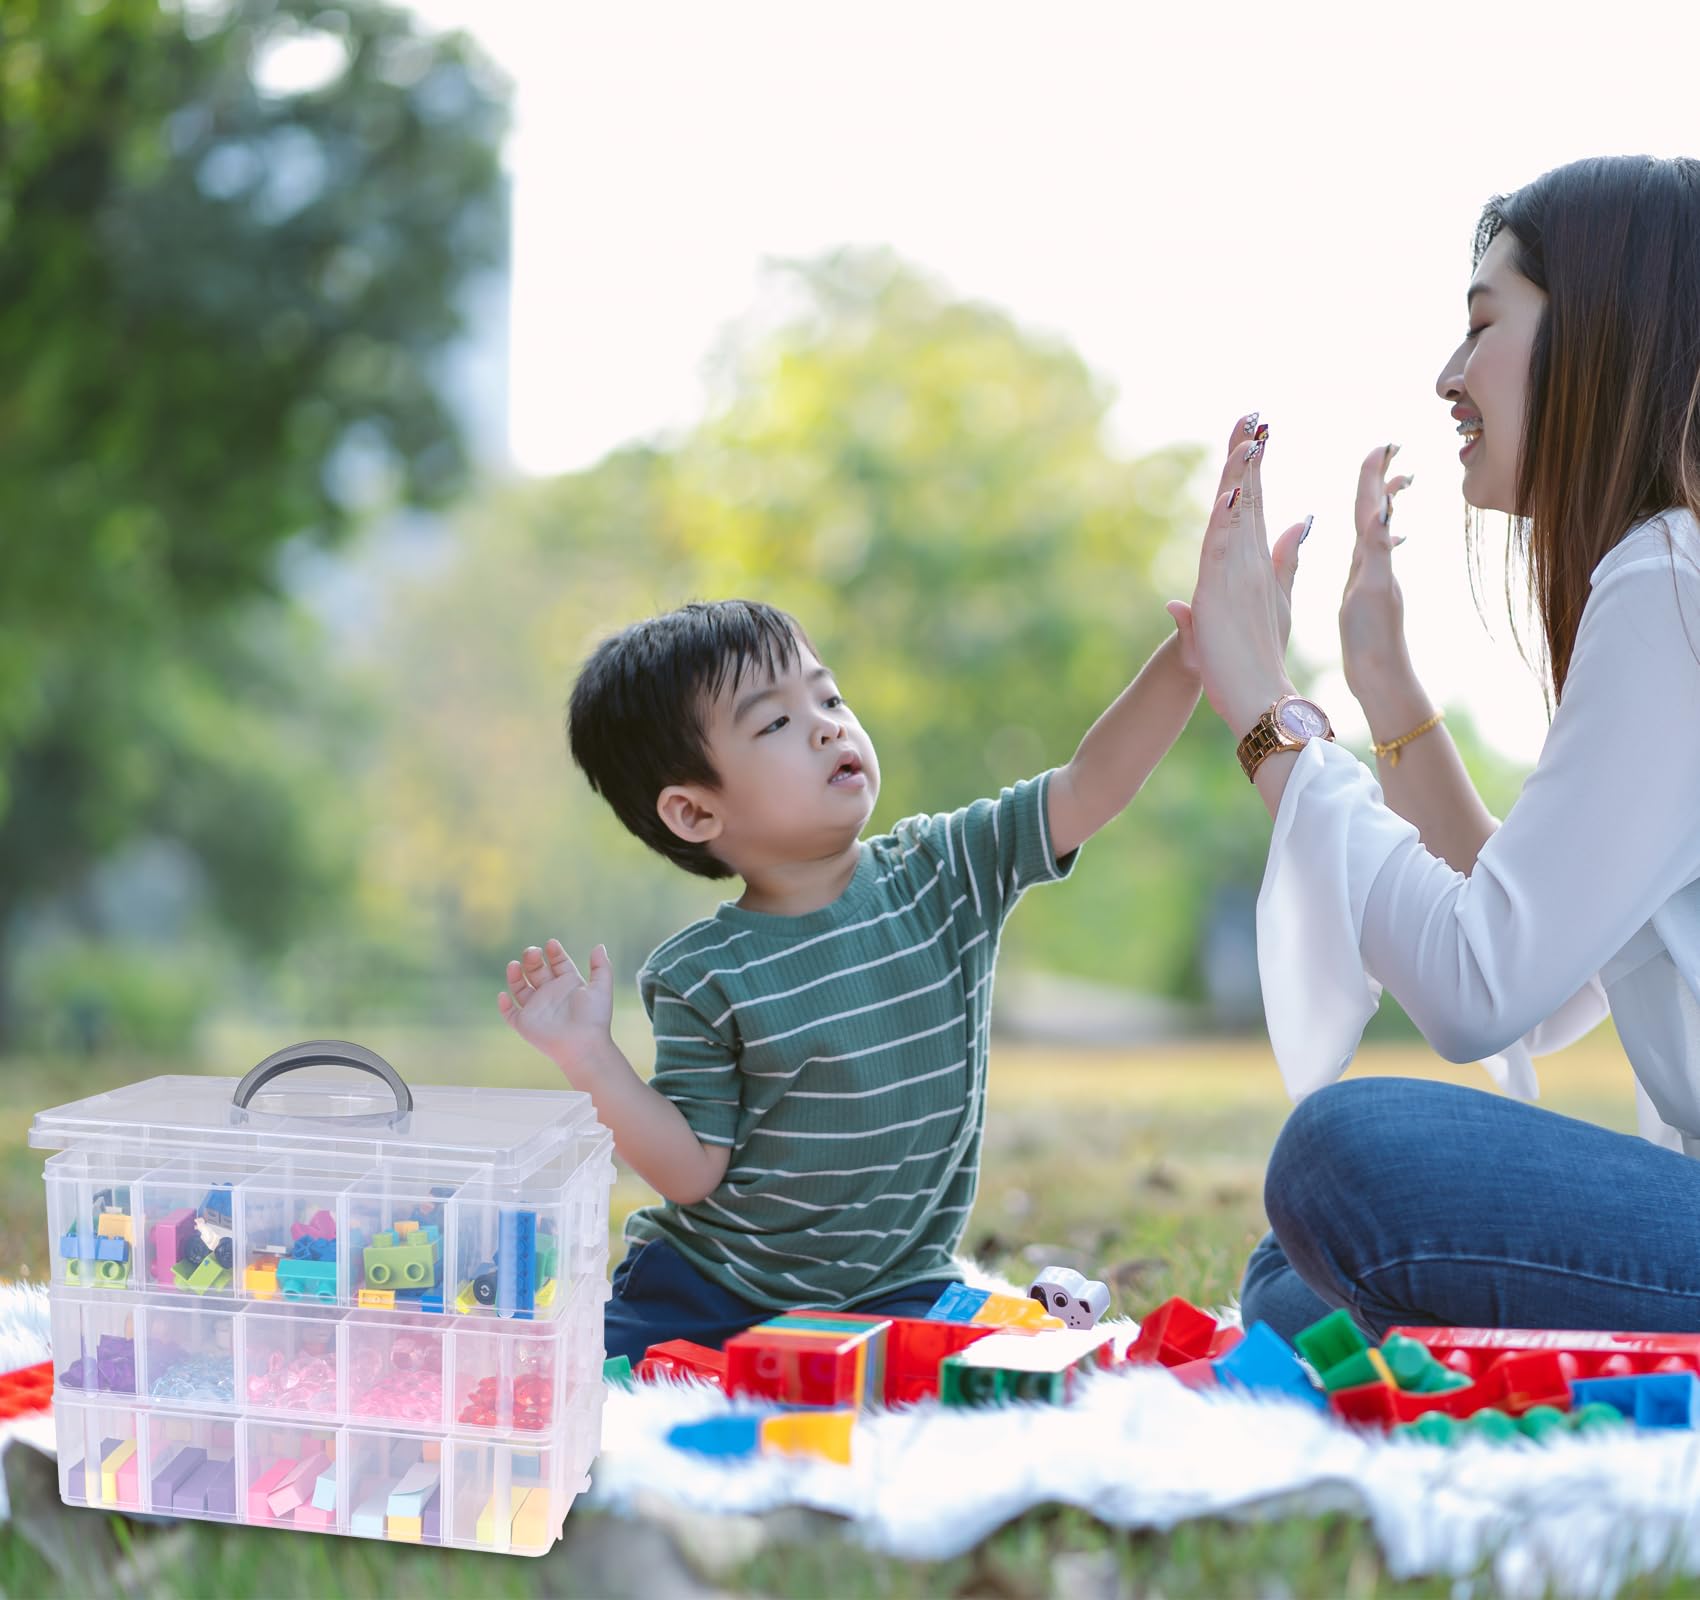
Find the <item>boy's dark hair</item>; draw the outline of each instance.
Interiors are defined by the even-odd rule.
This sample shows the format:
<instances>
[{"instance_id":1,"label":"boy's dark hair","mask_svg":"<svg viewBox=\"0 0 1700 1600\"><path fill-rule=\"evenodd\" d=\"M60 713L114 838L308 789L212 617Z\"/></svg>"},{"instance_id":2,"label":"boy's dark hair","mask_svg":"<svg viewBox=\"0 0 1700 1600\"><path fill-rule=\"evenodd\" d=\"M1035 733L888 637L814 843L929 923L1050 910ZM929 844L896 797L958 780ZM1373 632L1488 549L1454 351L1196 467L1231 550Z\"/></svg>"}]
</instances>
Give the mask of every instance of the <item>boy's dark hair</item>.
<instances>
[{"instance_id":1,"label":"boy's dark hair","mask_svg":"<svg viewBox=\"0 0 1700 1600\"><path fill-rule=\"evenodd\" d=\"M799 643L814 651L806 634L791 615L758 601L734 599L686 604L676 610L631 625L599 644L583 665L570 695L566 725L572 759L630 832L659 853L691 873L715 880L735 875L706 845L681 840L661 819L655 805L661 790L675 783L721 784L708 753L705 714L710 702L728 686L735 691L747 672L760 665L773 677L797 664Z\"/></svg>"}]
</instances>

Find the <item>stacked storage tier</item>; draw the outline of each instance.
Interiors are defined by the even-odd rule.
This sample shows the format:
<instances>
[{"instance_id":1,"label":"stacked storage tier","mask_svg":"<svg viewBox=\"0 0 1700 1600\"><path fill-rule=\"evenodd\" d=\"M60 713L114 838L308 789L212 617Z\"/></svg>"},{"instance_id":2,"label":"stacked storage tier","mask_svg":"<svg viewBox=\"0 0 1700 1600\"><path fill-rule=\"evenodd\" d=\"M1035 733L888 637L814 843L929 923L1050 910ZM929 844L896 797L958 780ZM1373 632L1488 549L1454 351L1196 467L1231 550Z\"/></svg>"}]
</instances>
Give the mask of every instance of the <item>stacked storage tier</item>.
<instances>
[{"instance_id":1,"label":"stacked storage tier","mask_svg":"<svg viewBox=\"0 0 1700 1600\"><path fill-rule=\"evenodd\" d=\"M293 1075L234 1105L235 1079L161 1077L38 1115L31 1143L59 1150L46 1163L55 1395L62 1496L68 1503L536 1555L552 1544L599 1448L611 1139L580 1094L418 1087L406 1109L377 1094Z\"/></svg>"}]
</instances>

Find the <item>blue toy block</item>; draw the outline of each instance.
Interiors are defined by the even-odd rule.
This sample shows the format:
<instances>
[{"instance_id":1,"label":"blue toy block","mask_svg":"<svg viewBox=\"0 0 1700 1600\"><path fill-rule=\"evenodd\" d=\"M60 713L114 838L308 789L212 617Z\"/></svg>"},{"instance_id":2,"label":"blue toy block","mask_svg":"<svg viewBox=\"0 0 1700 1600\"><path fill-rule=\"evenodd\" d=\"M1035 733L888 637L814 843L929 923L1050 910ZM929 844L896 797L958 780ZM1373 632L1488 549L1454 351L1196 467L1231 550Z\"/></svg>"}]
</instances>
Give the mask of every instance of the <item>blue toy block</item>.
<instances>
[{"instance_id":1,"label":"blue toy block","mask_svg":"<svg viewBox=\"0 0 1700 1600\"><path fill-rule=\"evenodd\" d=\"M533 1211L503 1211L500 1217L497 1263L497 1315L528 1318L535 1302L535 1243L537 1218Z\"/></svg>"},{"instance_id":2,"label":"blue toy block","mask_svg":"<svg viewBox=\"0 0 1700 1600\"><path fill-rule=\"evenodd\" d=\"M1572 1384L1573 1403L1577 1409L1589 1403L1607 1403L1640 1427L1652 1429L1694 1429L1700 1420L1700 1382L1692 1372L1675 1373L1655 1373L1624 1377L1575 1380Z\"/></svg>"},{"instance_id":3,"label":"blue toy block","mask_svg":"<svg viewBox=\"0 0 1700 1600\"><path fill-rule=\"evenodd\" d=\"M230 1185L215 1185L208 1191L199 1209L201 1216L210 1221L221 1223L228 1227L231 1221Z\"/></svg>"},{"instance_id":4,"label":"blue toy block","mask_svg":"<svg viewBox=\"0 0 1700 1600\"><path fill-rule=\"evenodd\" d=\"M285 1257L278 1261L276 1274L279 1291L285 1299L315 1298L324 1302L334 1302L336 1295L336 1262L317 1262Z\"/></svg>"},{"instance_id":5,"label":"blue toy block","mask_svg":"<svg viewBox=\"0 0 1700 1600\"><path fill-rule=\"evenodd\" d=\"M101 1236L95 1240L94 1258L98 1260L124 1262L129 1259L129 1246L127 1241L119 1236Z\"/></svg>"},{"instance_id":6,"label":"blue toy block","mask_svg":"<svg viewBox=\"0 0 1700 1600\"><path fill-rule=\"evenodd\" d=\"M945 1290L927 1313L925 1319L953 1322L971 1322L984 1305L989 1295L989 1291L972 1288L962 1283L954 1283Z\"/></svg>"},{"instance_id":7,"label":"blue toy block","mask_svg":"<svg viewBox=\"0 0 1700 1600\"><path fill-rule=\"evenodd\" d=\"M1238 1344L1212 1364L1222 1386L1250 1392L1278 1393L1306 1401L1318 1409L1327 1409L1327 1395L1315 1385L1300 1366L1296 1352L1266 1323L1260 1321L1252 1324Z\"/></svg>"},{"instance_id":8,"label":"blue toy block","mask_svg":"<svg viewBox=\"0 0 1700 1600\"><path fill-rule=\"evenodd\" d=\"M756 1415L714 1417L701 1421L676 1425L666 1434L666 1442L674 1448L712 1456L733 1457L754 1455L760 1452L761 1416Z\"/></svg>"},{"instance_id":9,"label":"blue toy block","mask_svg":"<svg viewBox=\"0 0 1700 1600\"><path fill-rule=\"evenodd\" d=\"M60 1240L59 1248L61 1256L71 1260L97 1260L98 1240L93 1236L83 1236L74 1228Z\"/></svg>"}]
</instances>

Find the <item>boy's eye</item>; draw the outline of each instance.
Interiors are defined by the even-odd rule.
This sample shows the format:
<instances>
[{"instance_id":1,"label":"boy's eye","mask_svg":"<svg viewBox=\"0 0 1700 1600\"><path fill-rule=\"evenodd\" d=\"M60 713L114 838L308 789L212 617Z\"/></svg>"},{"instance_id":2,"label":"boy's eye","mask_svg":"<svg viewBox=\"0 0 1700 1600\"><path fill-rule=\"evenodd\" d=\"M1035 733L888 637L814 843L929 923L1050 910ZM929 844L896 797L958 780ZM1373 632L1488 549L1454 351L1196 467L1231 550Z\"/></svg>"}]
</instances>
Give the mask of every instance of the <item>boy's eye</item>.
<instances>
[{"instance_id":1,"label":"boy's eye","mask_svg":"<svg viewBox=\"0 0 1700 1600\"><path fill-rule=\"evenodd\" d=\"M838 707L845 704L842 696L835 693L827 698L825 704L829 709Z\"/></svg>"},{"instance_id":2,"label":"boy's eye","mask_svg":"<svg viewBox=\"0 0 1700 1600\"><path fill-rule=\"evenodd\" d=\"M768 725L758 731L757 737L776 731L786 725L789 720L788 716L782 715Z\"/></svg>"},{"instance_id":3,"label":"boy's eye","mask_svg":"<svg viewBox=\"0 0 1700 1600\"><path fill-rule=\"evenodd\" d=\"M1464 342L1467 343L1474 341L1484 330L1484 326L1469 326L1464 337Z\"/></svg>"}]
</instances>

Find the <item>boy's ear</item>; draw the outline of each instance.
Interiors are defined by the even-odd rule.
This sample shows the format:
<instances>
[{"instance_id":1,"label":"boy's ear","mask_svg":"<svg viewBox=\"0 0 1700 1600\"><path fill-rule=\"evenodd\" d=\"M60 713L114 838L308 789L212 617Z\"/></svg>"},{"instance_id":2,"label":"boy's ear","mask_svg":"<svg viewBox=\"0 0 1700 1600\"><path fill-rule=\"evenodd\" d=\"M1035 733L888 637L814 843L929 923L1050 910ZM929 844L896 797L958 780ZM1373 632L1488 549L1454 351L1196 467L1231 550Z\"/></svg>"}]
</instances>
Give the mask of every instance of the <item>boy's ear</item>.
<instances>
[{"instance_id":1,"label":"boy's ear","mask_svg":"<svg viewBox=\"0 0 1700 1600\"><path fill-rule=\"evenodd\" d=\"M723 823L708 791L698 786L672 785L663 790L657 799L657 811L664 824L677 836L686 842L708 844L722 833Z\"/></svg>"}]
</instances>

